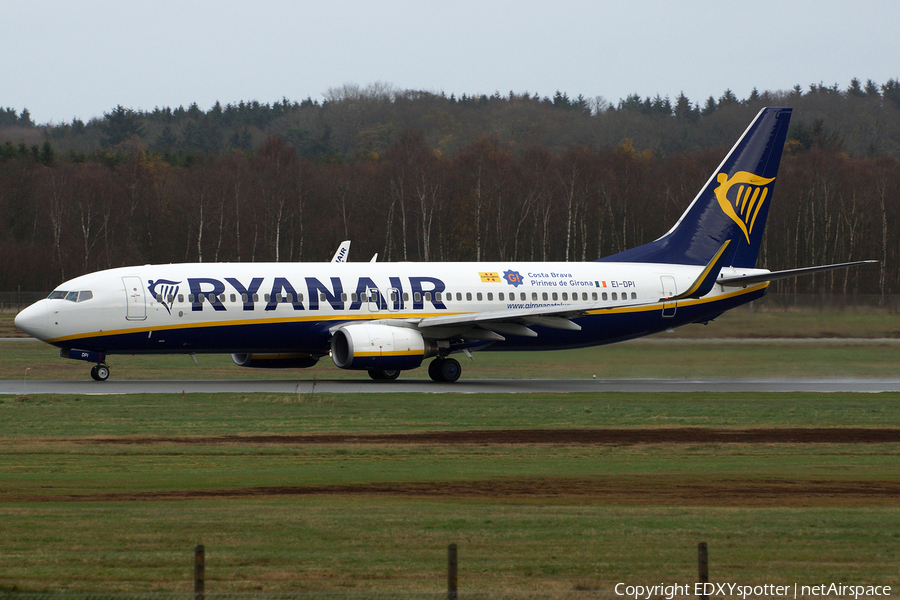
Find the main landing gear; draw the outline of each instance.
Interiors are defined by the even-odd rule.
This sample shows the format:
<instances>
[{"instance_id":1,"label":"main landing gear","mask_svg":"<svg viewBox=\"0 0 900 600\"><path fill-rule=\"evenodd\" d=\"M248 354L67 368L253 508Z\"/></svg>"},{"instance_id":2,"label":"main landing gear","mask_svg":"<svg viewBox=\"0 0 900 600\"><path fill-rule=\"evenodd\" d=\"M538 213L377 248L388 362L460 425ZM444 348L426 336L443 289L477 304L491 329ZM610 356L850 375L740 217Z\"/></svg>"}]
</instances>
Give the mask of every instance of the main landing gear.
<instances>
[{"instance_id":1,"label":"main landing gear","mask_svg":"<svg viewBox=\"0 0 900 600\"><path fill-rule=\"evenodd\" d=\"M92 378L96 381L105 381L109 378L110 372L109 367L103 364L98 364L93 366L90 373Z\"/></svg>"},{"instance_id":2,"label":"main landing gear","mask_svg":"<svg viewBox=\"0 0 900 600\"><path fill-rule=\"evenodd\" d=\"M446 382L451 383L457 381L461 374L461 367L458 361L452 358L442 357L437 357L428 365L428 373L430 378L436 382ZM390 381L395 380L399 377L401 370L397 369L369 369L367 372L371 379L378 381Z\"/></svg>"},{"instance_id":3,"label":"main landing gear","mask_svg":"<svg viewBox=\"0 0 900 600\"><path fill-rule=\"evenodd\" d=\"M428 373L431 379L436 382L454 382L458 380L461 374L461 367L458 361L452 358L441 357L439 356L430 363L428 369Z\"/></svg>"},{"instance_id":4,"label":"main landing gear","mask_svg":"<svg viewBox=\"0 0 900 600\"><path fill-rule=\"evenodd\" d=\"M378 381L388 381L395 380L399 377L401 370L397 369L369 369L367 372L371 379Z\"/></svg>"}]
</instances>

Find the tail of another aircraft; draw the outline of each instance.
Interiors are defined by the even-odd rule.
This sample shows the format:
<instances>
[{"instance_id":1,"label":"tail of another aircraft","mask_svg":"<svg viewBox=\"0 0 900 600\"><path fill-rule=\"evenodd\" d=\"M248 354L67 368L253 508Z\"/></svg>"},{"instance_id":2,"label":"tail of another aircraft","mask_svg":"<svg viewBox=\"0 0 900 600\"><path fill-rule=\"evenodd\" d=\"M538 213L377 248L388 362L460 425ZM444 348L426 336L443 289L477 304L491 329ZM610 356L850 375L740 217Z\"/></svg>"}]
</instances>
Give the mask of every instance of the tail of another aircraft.
<instances>
[{"instance_id":1,"label":"tail of another aircraft","mask_svg":"<svg viewBox=\"0 0 900 600\"><path fill-rule=\"evenodd\" d=\"M789 124L791 108L764 108L759 113L671 230L653 242L601 259L607 262L635 262L707 265L727 240L731 241L723 265L747 268L755 267Z\"/></svg>"}]
</instances>

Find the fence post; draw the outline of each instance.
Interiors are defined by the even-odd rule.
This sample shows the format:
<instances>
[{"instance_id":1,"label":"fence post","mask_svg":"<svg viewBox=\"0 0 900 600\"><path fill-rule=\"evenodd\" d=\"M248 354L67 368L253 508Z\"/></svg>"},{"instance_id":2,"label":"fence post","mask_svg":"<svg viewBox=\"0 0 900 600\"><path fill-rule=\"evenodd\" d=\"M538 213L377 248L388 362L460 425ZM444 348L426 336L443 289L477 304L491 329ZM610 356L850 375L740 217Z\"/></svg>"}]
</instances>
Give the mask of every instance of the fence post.
<instances>
[{"instance_id":1,"label":"fence post","mask_svg":"<svg viewBox=\"0 0 900 600\"><path fill-rule=\"evenodd\" d=\"M701 584L705 584L709 582L708 547L706 542L705 542L700 542L698 546L698 577ZM704 593L700 594L700 600L709 600L709 595ZM704 585L702 591L705 592L705 585Z\"/></svg>"},{"instance_id":2,"label":"fence post","mask_svg":"<svg viewBox=\"0 0 900 600\"><path fill-rule=\"evenodd\" d=\"M448 600L457 600L458 594L458 564L457 545L454 543L448 545Z\"/></svg>"},{"instance_id":3,"label":"fence post","mask_svg":"<svg viewBox=\"0 0 900 600\"><path fill-rule=\"evenodd\" d=\"M204 545L195 545L194 568L194 600L204 600L205 592L205 550Z\"/></svg>"}]
</instances>

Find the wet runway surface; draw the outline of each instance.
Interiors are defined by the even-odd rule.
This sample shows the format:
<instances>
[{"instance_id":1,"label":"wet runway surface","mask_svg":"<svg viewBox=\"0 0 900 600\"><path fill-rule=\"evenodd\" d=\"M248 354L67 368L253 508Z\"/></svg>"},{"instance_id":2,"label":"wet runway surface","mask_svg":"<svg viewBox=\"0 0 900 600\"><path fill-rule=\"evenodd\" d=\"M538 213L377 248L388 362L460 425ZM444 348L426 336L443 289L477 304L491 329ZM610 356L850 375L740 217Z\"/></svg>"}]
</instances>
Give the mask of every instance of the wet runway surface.
<instances>
[{"instance_id":1,"label":"wet runway surface","mask_svg":"<svg viewBox=\"0 0 900 600\"><path fill-rule=\"evenodd\" d=\"M384 393L552 393L615 392L650 393L675 392L689 393L694 392L819 392L828 393L867 392L900 392L900 378L790 379L631 379L614 380L594 379L531 379L461 380L451 384L433 382L427 379L401 379L390 382L376 382L368 379L315 381L305 380L116 380L112 378L104 383L91 380L0 380L0 395L39 394L86 394L201 393L287 393L291 394Z\"/></svg>"}]
</instances>

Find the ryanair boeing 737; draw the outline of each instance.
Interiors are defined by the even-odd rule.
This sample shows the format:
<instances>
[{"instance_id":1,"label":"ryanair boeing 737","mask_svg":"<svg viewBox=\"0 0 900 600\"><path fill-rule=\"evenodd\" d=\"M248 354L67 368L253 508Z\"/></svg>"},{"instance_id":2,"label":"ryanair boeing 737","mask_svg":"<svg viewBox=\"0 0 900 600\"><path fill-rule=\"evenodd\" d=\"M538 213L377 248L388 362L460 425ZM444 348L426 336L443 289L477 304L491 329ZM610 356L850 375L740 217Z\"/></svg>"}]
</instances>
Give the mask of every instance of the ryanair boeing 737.
<instances>
[{"instance_id":1,"label":"ryanair boeing 737","mask_svg":"<svg viewBox=\"0 0 900 600\"><path fill-rule=\"evenodd\" d=\"M607 344L653 334L687 324L708 322L723 312L763 297L771 280L848 266L859 262L774 272L755 268L791 115L791 108L763 108L671 230L653 242L593 262L385 263L348 263L344 244L329 263L275 263L146 265L107 270L71 279L15 317L17 328L61 349L63 357L95 363L90 375L101 382L109 377L108 356L117 354L228 353L242 367L307 368L327 355L341 369L366 370L374 380L395 379L401 371L415 369L432 356L427 372L434 381L455 382L462 372L454 353L565 349Z\"/></svg>"}]
</instances>

